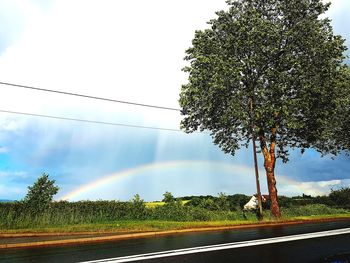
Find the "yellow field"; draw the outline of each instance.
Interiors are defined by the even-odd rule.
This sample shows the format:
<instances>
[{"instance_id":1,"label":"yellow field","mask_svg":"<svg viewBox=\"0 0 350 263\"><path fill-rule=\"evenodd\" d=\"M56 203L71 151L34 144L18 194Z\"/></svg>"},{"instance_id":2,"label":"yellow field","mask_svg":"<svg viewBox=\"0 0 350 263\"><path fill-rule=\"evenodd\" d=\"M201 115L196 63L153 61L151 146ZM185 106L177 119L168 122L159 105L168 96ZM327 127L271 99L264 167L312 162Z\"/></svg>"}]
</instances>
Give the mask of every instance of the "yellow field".
<instances>
[{"instance_id":1,"label":"yellow field","mask_svg":"<svg viewBox=\"0 0 350 263\"><path fill-rule=\"evenodd\" d=\"M165 204L165 202L160 201L157 201L153 202L147 202L145 203L147 208L153 208L157 206L161 206ZM185 204L190 201L188 200L183 200L182 203L183 206Z\"/></svg>"}]
</instances>

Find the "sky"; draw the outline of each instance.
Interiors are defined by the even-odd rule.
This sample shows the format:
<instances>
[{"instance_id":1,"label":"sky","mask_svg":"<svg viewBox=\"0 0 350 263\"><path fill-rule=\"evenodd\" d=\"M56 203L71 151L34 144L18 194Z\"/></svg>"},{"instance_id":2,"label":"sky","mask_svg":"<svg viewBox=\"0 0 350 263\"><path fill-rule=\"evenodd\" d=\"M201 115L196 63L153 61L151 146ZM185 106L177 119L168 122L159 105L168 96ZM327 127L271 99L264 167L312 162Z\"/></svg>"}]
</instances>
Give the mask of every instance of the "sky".
<instances>
[{"instance_id":1,"label":"sky","mask_svg":"<svg viewBox=\"0 0 350 263\"><path fill-rule=\"evenodd\" d=\"M0 85L0 199L20 200L26 195L28 187L43 173L48 173L60 188L55 200L130 200L136 193L147 201L162 199L162 194L169 190L174 196L232 194L239 193L252 194L256 191L251 148L239 150L235 156L225 154L213 143L209 135L201 133L187 134L180 131L170 131L106 125L26 116L1 112L12 111L141 126L165 128L178 130L181 117L178 111L162 110L49 93L8 86ZM186 83L187 75L180 70L187 64L183 59L196 30L209 27L206 22L215 17L215 11L228 8L224 0L181 0L175 1L153 0L116 1L70 0L0 0L0 81L140 103L179 108L178 101L181 85ZM304 194L323 195L334 189L350 185L350 172L349 157L342 155L333 160L328 156L322 158L315 151L309 150L302 156L299 151L292 151L289 163L283 164L279 159L276 168L276 177L279 194L288 196ZM327 14L332 20L334 31L347 39L346 45L350 47L350 0L333 0L331 8ZM260 156L260 179L263 193L267 193L266 179Z\"/></svg>"}]
</instances>

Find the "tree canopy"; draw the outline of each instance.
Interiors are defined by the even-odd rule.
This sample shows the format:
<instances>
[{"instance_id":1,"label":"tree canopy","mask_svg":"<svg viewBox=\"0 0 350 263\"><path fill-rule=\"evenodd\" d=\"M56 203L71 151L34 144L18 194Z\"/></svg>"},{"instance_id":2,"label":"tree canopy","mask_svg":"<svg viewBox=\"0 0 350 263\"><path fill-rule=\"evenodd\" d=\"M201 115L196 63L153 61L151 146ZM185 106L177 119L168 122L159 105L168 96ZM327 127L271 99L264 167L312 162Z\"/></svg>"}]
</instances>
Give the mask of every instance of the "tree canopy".
<instances>
[{"instance_id":1,"label":"tree canopy","mask_svg":"<svg viewBox=\"0 0 350 263\"><path fill-rule=\"evenodd\" d=\"M325 4L320 0L238 0L228 2L229 10L216 12L217 17L209 22L210 29L197 31L185 58L190 64L184 70L189 73L188 83L182 86L179 102L184 116L180 126L187 132L210 130L215 144L219 145L224 152L234 155L236 150L243 146L247 146L252 137L252 129L257 135L264 157L270 191L275 183L273 174L276 158L281 158L284 162L288 161L288 149L299 148L303 151L311 147L324 154L329 153L335 154L341 150L348 149L343 140L337 140L331 126L334 121L334 115L344 115L349 108L349 86L345 81L348 68L343 64L345 47L343 37L333 33L330 19L320 16L328 10L330 4ZM277 202L277 190L275 203L272 197L272 205Z\"/></svg>"},{"instance_id":2,"label":"tree canopy","mask_svg":"<svg viewBox=\"0 0 350 263\"><path fill-rule=\"evenodd\" d=\"M55 180L51 180L49 179L49 175L44 173L37 180L33 185L28 187L28 192L25 198L24 197L24 202L31 208L37 212L42 212L49 207L49 206L53 199L53 196L58 193L59 188L55 184Z\"/></svg>"},{"instance_id":3,"label":"tree canopy","mask_svg":"<svg viewBox=\"0 0 350 263\"><path fill-rule=\"evenodd\" d=\"M176 200L175 199L171 192L166 191L163 195L164 198L162 200L163 202L171 204L171 203L175 203Z\"/></svg>"},{"instance_id":4,"label":"tree canopy","mask_svg":"<svg viewBox=\"0 0 350 263\"><path fill-rule=\"evenodd\" d=\"M350 91L350 68L348 67L343 69L342 77L339 81L339 85L341 88L341 93L338 99L338 104L339 106L336 113L332 118L332 122L330 126L326 135L334 140L334 144L338 145L338 150L343 151L347 151L347 154L350 147L350 100L349 95Z\"/></svg>"}]
</instances>

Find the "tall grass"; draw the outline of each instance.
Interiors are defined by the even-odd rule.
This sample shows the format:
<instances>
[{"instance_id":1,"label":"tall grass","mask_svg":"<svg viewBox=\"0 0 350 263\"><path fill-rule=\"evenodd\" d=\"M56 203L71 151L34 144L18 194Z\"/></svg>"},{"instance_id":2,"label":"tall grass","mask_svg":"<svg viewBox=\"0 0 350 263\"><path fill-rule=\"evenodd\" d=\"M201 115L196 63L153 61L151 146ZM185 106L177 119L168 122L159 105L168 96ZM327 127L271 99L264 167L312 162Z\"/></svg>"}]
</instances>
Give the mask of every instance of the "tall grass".
<instances>
[{"instance_id":1,"label":"tall grass","mask_svg":"<svg viewBox=\"0 0 350 263\"><path fill-rule=\"evenodd\" d=\"M288 208L283 208L281 209L282 213L283 216L288 218L288 217L309 216L322 215L326 215L345 214L349 213L349 210L344 209L340 208L329 207L329 206L322 204L308 204L310 205L298 206L292 206Z\"/></svg>"},{"instance_id":2,"label":"tall grass","mask_svg":"<svg viewBox=\"0 0 350 263\"><path fill-rule=\"evenodd\" d=\"M77 225L105 224L121 222L150 221L159 222L163 221L172 222L190 222L233 221L242 222L240 221L255 222L258 220L253 212L247 213L245 218L239 208L234 211L226 210L214 210L216 211L196 206L184 205L180 202L168 203L162 205L151 207L146 207L145 203L139 200L131 202L105 201L58 202L53 202L48 209L40 213L29 207L24 202L4 203L0 203L0 230L18 229L61 228ZM284 219L303 216L329 215L336 214L349 214L349 210L334 208L321 204L312 204L301 206L291 206L287 208L282 208L282 212ZM269 221L271 219L269 211L265 209L264 216L265 220Z\"/></svg>"},{"instance_id":3,"label":"tall grass","mask_svg":"<svg viewBox=\"0 0 350 263\"><path fill-rule=\"evenodd\" d=\"M206 221L229 220L244 220L242 213L237 211L212 211L202 208L189 206L185 206L178 202L172 204L168 204L147 208L144 203L136 202L100 201L83 201L79 202L53 202L46 211L39 213L28 207L23 202L5 203L0 203L0 229L19 229L58 226L81 224L92 224L113 222L125 220L148 220L183 221Z\"/></svg>"}]
</instances>

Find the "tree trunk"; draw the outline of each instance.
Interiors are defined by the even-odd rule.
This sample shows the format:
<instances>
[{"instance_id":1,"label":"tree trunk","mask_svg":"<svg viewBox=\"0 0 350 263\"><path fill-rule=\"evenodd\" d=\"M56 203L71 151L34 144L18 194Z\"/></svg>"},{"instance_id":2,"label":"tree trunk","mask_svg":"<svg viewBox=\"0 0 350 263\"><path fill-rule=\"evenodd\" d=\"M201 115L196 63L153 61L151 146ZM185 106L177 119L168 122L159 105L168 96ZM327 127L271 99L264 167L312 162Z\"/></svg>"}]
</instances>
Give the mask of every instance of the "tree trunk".
<instances>
[{"instance_id":1,"label":"tree trunk","mask_svg":"<svg viewBox=\"0 0 350 263\"><path fill-rule=\"evenodd\" d=\"M268 158L270 159L265 160L264 164L266 172L268 187L269 194L270 198L271 210L272 215L278 220L281 216L280 210L278 202L278 198L276 185L276 181L274 173L275 163L275 159L273 158Z\"/></svg>"},{"instance_id":2,"label":"tree trunk","mask_svg":"<svg viewBox=\"0 0 350 263\"><path fill-rule=\"evenodd\" d=\"M273 134L272 132L270 148L269 150L268 148L264 137L261 133L260 138L261 148L264 158L264 165L266 172L268 187L269 194L271 207L271 212L273 216L277 219L281 218L280 207L279 209L277 190L276 185L276 181L274 173L276 159L275 156L275 146L276 144L275 139L276 129L273 129Z\"/></svg>"}]
</instances>

